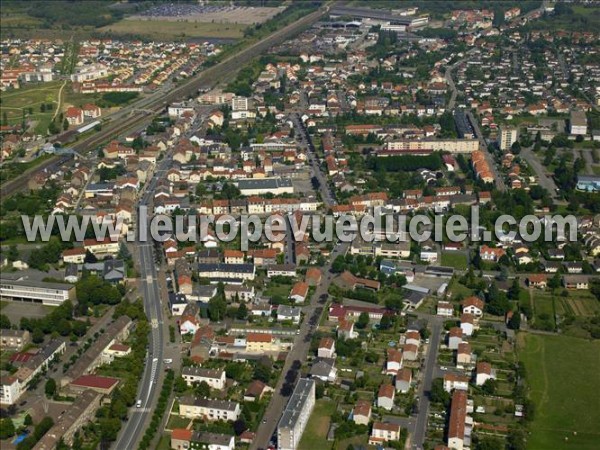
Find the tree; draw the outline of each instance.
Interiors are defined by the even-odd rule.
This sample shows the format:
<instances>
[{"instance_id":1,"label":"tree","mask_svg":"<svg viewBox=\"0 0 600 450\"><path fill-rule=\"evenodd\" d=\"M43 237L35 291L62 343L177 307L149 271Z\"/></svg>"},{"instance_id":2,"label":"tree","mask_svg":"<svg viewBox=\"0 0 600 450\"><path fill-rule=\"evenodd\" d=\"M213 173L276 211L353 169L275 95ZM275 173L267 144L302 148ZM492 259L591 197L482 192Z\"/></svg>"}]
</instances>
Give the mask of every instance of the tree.
<instances>
[{"instance_id":1,"label":"tree","mask_svg":"<svg viewBox=\"0 0 600 450\"><path fill-rule=\"evenodd\" d=\"M210 395L210 387L207 382L203 381L195 385L195 392L197 396L202 398L209 397Z\"/></svg>"},{"instance_id":2,"label":"tree","mask_svg":"<svg viewBox=\"0 0 600 450\"><path fill-rule=\"evenodd\" d=\"M447 407L450 402L450 394L444 389L443 382L443 378L437 378L433 380L431 389L430 394L430 398L431 402L436 403L440 403Z\"/></svg>"},{"instance_id":3,"label":"tree","mask_svg":"<svg viewBox=\"0 0 600 450\"><path fill-rule=\"evenodd\" d=\"M237 436L241 435L247 428L245 421L243 419L239 419L233 422L233 428L236 435Z\"/></svg>"},{"instance_id":4,"label":"tree","mask_svg":"<svg viewBox=\"0 0 600 450\"><path fill-rule=\"evenodd\" d=\"M15 432L15 428L13 423L10 417L7 417L0 420L0 439L4 440L13 436L14 436Z\"/></svg>"},{"instance_id":5,"label":"tree","mask_svg":"<svg viewBox=\"0 0 600 450\"><path fill-rule=\"evenodd\" d=\"M519 311L515 311L512 316L508 322L507 326L509 329L518 330L520 329L521 320L520 313Z\"/></svg>"},{"instance_id":6,"label":"tree","mask_svg":"<svg viewBox=\"0 0 600 450\"><path fill-rule=\"evenodd\" d=\"M226 314L227 308L227 304L223 296L218 294L209 301L208 310L208 314L211 321L218 322L224 319Z\"/></svg>"},{"instance_id":7,"label":"tree","mask_svg":"<svg viewBox=\"0 0 600 450\"><path fill-rule=\"evenodd\" d=\"M12 244L9 248L7 255L8 260L11 262L17 261L19 258L19 253L16 245Z\"/></svg>"},{"instance_id":8,"label":"tree","mask_svg":"<svg viewBox=\"0 0 600 450\"><path fill-rule=\"evenodd\" d=\"M364 312L362 313L361 313L356 323L356 328L359 329L364 329L368 326L369 322L369 317L368 313Z\"/></svg>"},{"instance_id":9,"label":"tree","mask_svg":"<svg viewBox=\"0 0 600 450\"><path fill-rule=\"evenodd\" d=\"M8 316L4 314L0 314L0 329L9 329L11 328L11 324L10 320Z\"/></svg>"},{"instance_id":10,"label":"tree","mask_svg":"<svg viewBox=\"0 0 600 450\"><path fill-rule=\"evenodd\" d=\"M56 382L53 378L49 378L45 384L45 393L47 397L51 398L55 396L57 388Z\"/></svg>"},{"instance_id":11,"label":"tree","mask_svg":"<svg viewBox=\"0 0 600 450\"><path fill-rule=\"evenodd\" d=\"M496 380L492 379L487 379L481 388L482 392L487 395L494 395L497 385Z\"/></svg>"},{"instance_id":12,"label":"tree","mask_svg":"<svg viewBox=\"0 0 600 450\"><path fill-rule=\"evenodd\" d=\"M248 314L248 310L246 304L242 302L239 307L236 313L236 318L240 320L244 320L246 319Z\"/></svg>"},{"instance_id":13,"label":"tree","mask_svg":"<svg viewBox=\"0 0 600 450\"><path fill-rule=\"evenodd\" d=\"M33 329L32 334L32 341L37 344L42 343L44 340L44 332L38 327L37 327Z\"/></svg>"},{"instance_id":14,"label":"tree","mask_svg":"<svg viewBox=\"0 0 600 450\"><path fill-rule=\"evenodd\" d=\"M187 390L187 382L180 376L175 379L174 384L174 391L178 393L181 393Z\"/></svg>"},{"instance_id":15,"label":"tree","mask_svg":"<svg viewBox=\"0 0 600 450\"><path fill-rule=\"evenodd\" d=\"M30 414L26 414L26 416L24 418L24 425L27 426L31 426L33 424L33 420Z\"/></svg>"},{"instance_id":16,"label":"tree","mask_svg":"<svg viewBox=\"0 0 600 450\"><path fill-rule=\"evenodd\" d=\"M379 327L380 330L385 330L389 329L392 325L393 324L391 316L387 314L384 314L380 322Z\"/></svg>"}]
</instances>

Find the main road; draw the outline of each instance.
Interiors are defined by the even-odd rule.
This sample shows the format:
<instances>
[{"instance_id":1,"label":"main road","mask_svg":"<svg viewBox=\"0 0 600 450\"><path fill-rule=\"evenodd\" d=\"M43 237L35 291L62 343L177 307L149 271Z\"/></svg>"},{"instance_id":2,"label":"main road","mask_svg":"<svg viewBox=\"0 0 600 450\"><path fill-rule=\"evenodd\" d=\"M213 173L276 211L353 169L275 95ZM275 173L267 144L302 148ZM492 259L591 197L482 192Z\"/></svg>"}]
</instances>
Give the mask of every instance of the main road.
<instances>
[{"instance_id":1,"label":"main road","mask_svg":"<svg viewBox=\"0 0 600 450\"><path fill-rule=\"evenodd\" d=\"M140 292L143 298L144 308L151 327L147 357L141 381L138 390L138 401L141 401L141 406L132 408L128 420L119 435L113 447L117 450L126 449L134 449L142 435L156 405L157 395L161 386L163 367L164 334L163 314L160 288L159 290L157 268L153 251L154 243L150 236L150 226L141 218L146 216L141 213L141 209L150 207L157 182L166 171L171 160L169 154L160 163L156 172L148 184L138 205L136 240L135 245L139 253ZM139 235L143 228L146 232L146 239Z\"/></svg>"},{"instance_id":2,"label":"main road","mask_svg":"<svg viewBox=\"0 0 600 450\"><path fill-rule=\"evenodd\" d=\"M331 270L332 263L338 255L345 255L350 244L339 242L332 251L330 260L323 268L323 276L321 284L317 287L308 305L303 308L304 318L292 347L287 357L279 379L263 418L263 423L259 426L254 440L250 446L250 450L267 449L289 398L281 394L281 389L285 381L285 375L292 367L294 361L305 361L310 348L311 338L317 327L325 308L328 290L333 277ZM297 132L301 134L302 141L306 143L309 150L308 155L313 174L319 181L319 188L324 205L327 210L334 203L333 195L328 186L325 175L321 170L315 150L310 137L297 115L293 114L292 119Z\"/></svg>"}]
</instances>

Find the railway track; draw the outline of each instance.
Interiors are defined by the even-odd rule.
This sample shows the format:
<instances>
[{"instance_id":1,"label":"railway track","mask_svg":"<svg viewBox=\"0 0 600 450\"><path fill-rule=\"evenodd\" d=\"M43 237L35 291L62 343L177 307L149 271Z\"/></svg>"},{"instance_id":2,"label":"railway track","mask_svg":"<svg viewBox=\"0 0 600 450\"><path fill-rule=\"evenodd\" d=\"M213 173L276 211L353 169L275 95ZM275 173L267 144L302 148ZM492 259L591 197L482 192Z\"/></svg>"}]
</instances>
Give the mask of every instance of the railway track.
<instances>
[{"instance_id":1,"label":"railway track","mask_svg":"<svg viewBox=\"0 0 600 450\"><path fill-rule=\"evenodd\" d=\"M327 14L330 8L328 5L277 31L263 39L241 50L237 53L206 69L193 78L166 94L154 94L155 98L146 103L144 108L157 114L164 110L168 104L185 99L196 94L200 88L211 88L229 79L234 75L247 63L267 50L274 45L285 40L298 33ZM114 122L104 125L102 130L72 146L74 150L82 154L92 151L103 144L122 135L143 123L150 120L153 114L141 114L128 117L118 122ZM3 200L26 187L28 179L36 173L58 162L64 156L58 155L49 159L34 169L26 176L21 176L4 184L0 189L0 199Z\"/></svg>"}]
</instances>

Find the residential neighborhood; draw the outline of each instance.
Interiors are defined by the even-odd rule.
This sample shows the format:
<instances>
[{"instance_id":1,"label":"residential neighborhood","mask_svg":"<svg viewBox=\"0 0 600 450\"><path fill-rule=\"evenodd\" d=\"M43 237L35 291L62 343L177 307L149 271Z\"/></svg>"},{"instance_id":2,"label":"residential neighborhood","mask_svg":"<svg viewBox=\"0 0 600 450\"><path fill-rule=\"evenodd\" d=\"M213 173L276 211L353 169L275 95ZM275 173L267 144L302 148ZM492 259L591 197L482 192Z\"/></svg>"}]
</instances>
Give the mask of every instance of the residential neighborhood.
<instances>
[{"instance_id":1,"label":"residential neighborhood","mask_svg":"<svg viewBox=\"0 0 600 450\"><path fill-rule=\"evenodd\" d=\"M600 82L598 5L588 2L537 1L475 2L291 2L269 1L107 2L76 4L71 15L11 2L1 14L7 25L0 35L1 138L0 291L0 446L9 449L335 449L591 449L597 447L598 397L595 387L600 346Z\"/></svg>"}]
</instances>

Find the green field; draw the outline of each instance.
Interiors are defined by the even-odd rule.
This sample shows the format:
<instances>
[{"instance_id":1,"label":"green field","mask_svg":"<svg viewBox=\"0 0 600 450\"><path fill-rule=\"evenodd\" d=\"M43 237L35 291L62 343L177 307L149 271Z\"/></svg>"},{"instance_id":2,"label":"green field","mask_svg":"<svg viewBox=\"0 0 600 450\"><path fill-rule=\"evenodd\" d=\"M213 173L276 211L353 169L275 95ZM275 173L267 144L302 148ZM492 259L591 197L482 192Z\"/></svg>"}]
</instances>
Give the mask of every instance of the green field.
<instances>
[{"instance_id":1,"label":"green field","mask_svg":"<svg viewBox=\"0 0 600 450\"><path fill-rule=\"evenodd\" d=\"M527 447L534 450L543 449L559 450L564 449L590 450L597 449L600 441L600 406L598 398L598 387L600 368L600 341L589 341L571 337L527 334L521 344L519 355L521 360L525 365L531 398L535 405L535 414Z\"/></svg>"},{"instance_id":2,"label":"green field","mask_svg":"<svg viewBox=\"0 0 600 450\"><path fill-rule=\"evenodd\" d=\"M205 23L182 21L151 20L132 20L126 19L110 25L100 28L101 32L111 33L119 35L128 35L151 36L155 39L161 39L165 40L177 38L209 38L238 39L243 37L243 30L248 26L237 24Z\"/></svg>"},{"instance_id":3,"label":"green field","mask_svg":"<svg viewBox=\"0 0 600 450\"><path fill-rule=\"evenodd\" d=\"M301 439L299 446L299 450L310 450L331 448L331 443L326 439L330 424L330 417L334 412L336 408L335 403L329 400L324 400L322 399L317 401Z\"/></svg>"},{"instance_id":4,"label":"green field","mask_svg":"<svg viewBox=\"0 0 600 450\"><path fill-rule=\"evenodd\" d=\"M452 267L459 270L463 270L467 268L467 255L462 252L450 251L448 252L442 252L441 259L441 265L444 266Z\"/></svg>"},{"instance_id":5,"label":"green field","mask_svg":"<svg viewBox=\"0 0 600 450\"><path fill-rule=\"evenodd\" d=\"M53 82L31 85L27 85L23 88L2 93L2 102L0 106L0 113L3 118L5 112L9 124L13 125L21 123L23 111L24 109L28 115L28 108L32 108L32 115L27 118L37 122L35 129L36 133L45 134L59 102L58 95L63 81L53 81ZM39 109L42 103L47 104L52 104L53 110L42 113Z\"/></svg>"}]
</instances>

